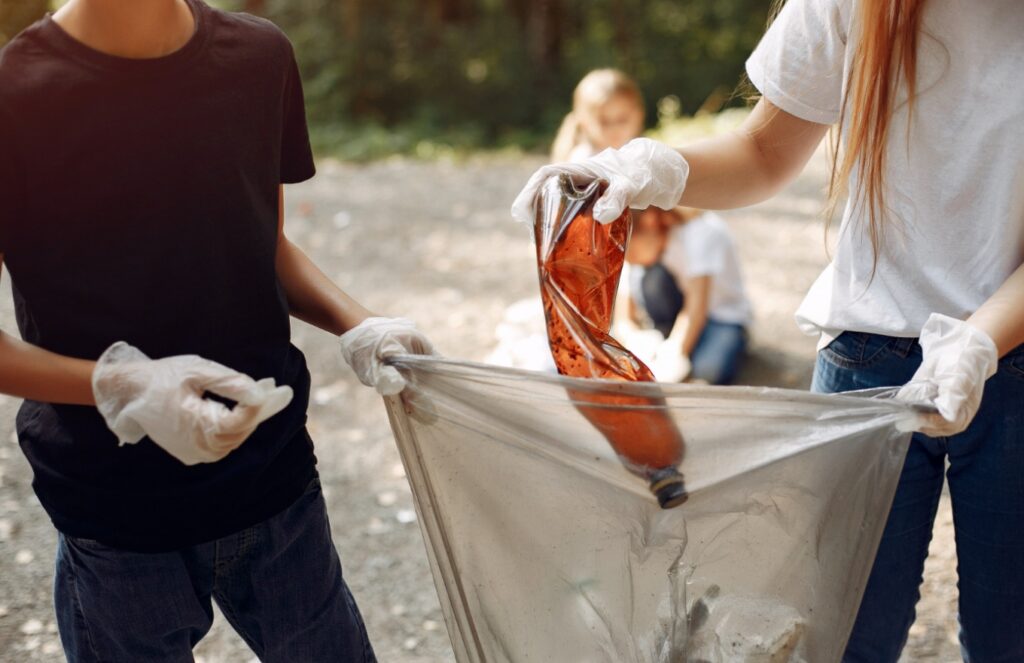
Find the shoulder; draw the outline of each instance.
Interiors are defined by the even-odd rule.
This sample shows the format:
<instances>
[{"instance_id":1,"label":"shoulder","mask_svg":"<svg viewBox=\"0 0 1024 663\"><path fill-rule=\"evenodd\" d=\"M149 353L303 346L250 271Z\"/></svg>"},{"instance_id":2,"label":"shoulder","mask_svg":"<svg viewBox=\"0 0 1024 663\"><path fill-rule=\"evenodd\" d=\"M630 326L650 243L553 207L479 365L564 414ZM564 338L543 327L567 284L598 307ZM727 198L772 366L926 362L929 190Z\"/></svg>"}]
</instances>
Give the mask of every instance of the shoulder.
<instances>
[{"instance_id":1,"label":"shoulder","mask_svg":"<svg viewBox=\"0 0 1024 663\"><path fill-rule=\"evenodd\" d=\"M14 62L26 57L40 54L41 41L39 35L48 18L43 18L25 28L0 49L0 64Z\"/></svg>"},{"instance_id":2,"label":"shoulder","mask_svg":"<svg viewBox=\"0 0 1024 663\"><path fill-rule=\"evenodd\" d=\"M293 57L293 47L285 34L278 26L268 19L241 12L232 12L205 6L216 33L221 38L236 40L239 45L250 49L282 56Z\"/></svg>"},{"instance_id":3,"label":"shoulder","mask_svg":"<svg viewBox=\"0 0 1024 663\"><path fill-rule=\"evenodd\" d=\"M36 92L43 92L45 97L45 76L36 74L49 68L52 63L57 61L58 57L38 35L44 20L43 19L25 29L0 50L0 115L6 120L13 116L16 110L22 106L21 100L36 98Z\"/></svg>"},{"instance_id":4,"label":"shoulder","mask_svg":"<svg viewBox=\"0 0 1024 663\"><path fill-rule=\"evenodd\" d=\"M832 27L838 30L845 36L856 5L860 0L788 0L778 14L777 19L800 18L805 21L810 20L817 24Z\"/></svg>"}]
</instances>

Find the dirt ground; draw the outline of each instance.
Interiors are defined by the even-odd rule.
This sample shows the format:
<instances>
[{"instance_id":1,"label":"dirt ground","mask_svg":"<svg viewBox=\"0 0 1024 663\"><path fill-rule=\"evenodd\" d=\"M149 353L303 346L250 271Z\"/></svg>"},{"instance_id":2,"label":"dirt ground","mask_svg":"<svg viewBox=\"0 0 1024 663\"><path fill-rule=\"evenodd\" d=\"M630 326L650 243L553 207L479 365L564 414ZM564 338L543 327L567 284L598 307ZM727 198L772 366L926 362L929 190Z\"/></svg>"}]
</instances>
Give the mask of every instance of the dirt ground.
<instances>
[{"instance_id":1,"label":"dirt ground","mask_svg":"<svg viewBox=\"0 0 1024 663\"><path fill-rule=\"evenodd\" d=\"M316 179L287 189L287 233L342 287L380 313L405 315L416 320L445 355L480 360L493 348L495 327L508 303L537 293L532 248L526 230L511 221L507 212L511 199L540 159L512 157L483 157L461 163L392 160L361 167L322 161ZM361 387L342 364L335 339L300 322L294 322L295 340L307 355L315 383L308 424L315 442L336 543L380 660L389 663L423 663L453 660L410 496L381 402L372 391ZM752 348L741 382L803 388L809 384L815 341L798 332L791 318L802 296L825 262L820 212L824 164L819 157L792 187L769 203L726 214L740 246L748 287L757 309ZM31 474L12 433L18 400L0 396L0 661L62 661L50 598L55 532L31 490ZM956 564L948 499L943 498L918 612L903 661L956 661ZM256 660L219 614L212 631L196 650L196 660L208 663ZM0 319L8 332L15 331L8 276L0 290Z\"/></svg>"}]
</instances>

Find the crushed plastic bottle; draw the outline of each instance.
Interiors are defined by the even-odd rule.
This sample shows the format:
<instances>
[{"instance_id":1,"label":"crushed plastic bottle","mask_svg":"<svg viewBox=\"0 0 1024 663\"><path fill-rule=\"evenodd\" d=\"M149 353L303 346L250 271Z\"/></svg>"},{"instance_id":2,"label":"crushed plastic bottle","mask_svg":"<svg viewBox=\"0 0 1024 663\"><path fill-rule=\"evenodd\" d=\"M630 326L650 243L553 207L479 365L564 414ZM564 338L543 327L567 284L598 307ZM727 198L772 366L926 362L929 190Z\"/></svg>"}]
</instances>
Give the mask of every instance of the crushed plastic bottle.
<instances>
[{"instance_id":1,"label":"crushed plastic bottle","mask_svg":"<svg viewBox=\"0 0 1024 663\"><path fill-rule=\"evenodd\" d=\"M613 223L602 225L593 219L592 206L607 184L597 181L580 191L567 176L549 178L540 191L534 228L540 284L551 352L559 372L567 376L637 382L656 382L652 371L609 334L616 293L632 226L629 210ZM660 410L664 400L598 391L570 390L575 407L603 434L627 468L649 482L649 486L664 509L682 504L688 498L678 466L682 462L685 448L683 438L673 422Z\"/></svg>"}]
</instances>

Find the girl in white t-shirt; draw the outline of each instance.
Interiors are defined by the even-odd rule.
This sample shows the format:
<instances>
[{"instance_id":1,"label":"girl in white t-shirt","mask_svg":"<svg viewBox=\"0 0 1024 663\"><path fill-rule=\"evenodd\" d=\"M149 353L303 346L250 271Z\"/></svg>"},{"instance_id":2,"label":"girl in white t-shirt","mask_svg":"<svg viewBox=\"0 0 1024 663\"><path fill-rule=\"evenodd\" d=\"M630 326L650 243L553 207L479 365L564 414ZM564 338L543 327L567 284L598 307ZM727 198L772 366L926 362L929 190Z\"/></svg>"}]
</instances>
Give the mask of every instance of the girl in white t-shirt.
<instances>
[{"instance_id":1,"label":"girl in white t-shirt","mask_svg":"<svg viewBox=\"0 0 1024 663\"><path fill-rule=\"evenodd\" d=\"M683 208L668 211L650 208L635 214L632 237L626 255L627 267L616 308L616 333L618 339L630 347L631 327L642 327L646 321L665 339L656 350L651 367L660 381L677 381L687 378L712 384L728 384L735 378L746 346L747 329L751 321L751 309L744 290L738 259L732 237L725 222L715 213Z\"/></svg>"},{"instance_id":2,"label":"girl in white t-shirt","mask_svg":"<svg viewBox=\"0 0 1024 663\"><path fill-rule=\"evenodd\" d=\"M902 385L898 398L932 404L939 413L920 417L843 660L880 663L897 661L910 629L937 505L947 476L957 541L960 639L965 661L1024 661L1024 230L1024 4L1019 0L788 0L747 64L749 78L763 96L739 130L676 150L641 139L573 166L548 166L533 177L512 208L516 218L528 218L535 189L546 176L559 172L611 181L594 212L598 221L613 221L625 207L690 205L714 210L748 205L770 198L798 174L832 126L836 146L830 199L848 196L831 265L816 282L796 315L800 327L821 338L813 388L825 392Z\"/></svg>"}]
</instances>

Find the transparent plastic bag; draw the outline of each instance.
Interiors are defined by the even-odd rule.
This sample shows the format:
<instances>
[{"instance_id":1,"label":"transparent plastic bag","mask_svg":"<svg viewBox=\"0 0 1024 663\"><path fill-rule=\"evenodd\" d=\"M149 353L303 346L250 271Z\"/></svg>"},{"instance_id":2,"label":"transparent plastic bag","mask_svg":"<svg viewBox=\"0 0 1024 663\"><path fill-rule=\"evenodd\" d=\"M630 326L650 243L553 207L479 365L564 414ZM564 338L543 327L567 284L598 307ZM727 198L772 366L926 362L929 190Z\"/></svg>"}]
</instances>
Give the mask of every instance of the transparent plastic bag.
<instances>
[{"instance_id":1,"label":"transparent plastic bag","mask_svg":"<svg viewBox=\"0 0 1024 663\"><path fill-rule=\"evenodd\" d=\"M826 663L839 660L852 625L894 493L910 435L896 429L917 417L908 405L889 399L753 388L701 387L563 377L427 357L400 357L393 360L410 384L402 396L387 399L390 419L413 492L435 580L457 660L461 663L520 661L580 663L785 662ZM680 466L687 479L688 501L664 511L585 414L588 406L622 397L627 399L611 408L631 416L661 416L686 438L686 452Z\"/></svg>"}]
</instances>

